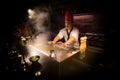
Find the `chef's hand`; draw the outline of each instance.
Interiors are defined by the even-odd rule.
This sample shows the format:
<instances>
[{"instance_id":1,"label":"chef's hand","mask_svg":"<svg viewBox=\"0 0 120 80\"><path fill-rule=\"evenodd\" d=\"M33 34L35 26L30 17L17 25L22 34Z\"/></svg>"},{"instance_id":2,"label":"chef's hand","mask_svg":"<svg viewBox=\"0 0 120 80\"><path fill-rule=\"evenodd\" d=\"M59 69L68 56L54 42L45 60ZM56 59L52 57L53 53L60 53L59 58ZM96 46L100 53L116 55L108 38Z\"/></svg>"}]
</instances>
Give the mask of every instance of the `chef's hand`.
<instances>
[{"instance_id":1,"label":"chef's hand","mask_svg":"<svg viewBox=\"0 0 120 80\"><path fill-rule=\"evenodd\" d=\"M52 41L51 43L54 48L56 43Z\"/></svg>"},{"instance_id":2,"label":"chef's hand","mask_svg":"<svg viewBox=\"0 0 120 80\"><path fill-rule=\"evenodd\" d=\"M65 47L65 43L61 42L58 42L58 44L60 48L64 48Z\"/></svg>"},{"instance_id":3,"label":"chef's hand","mask_svg":"<svg viewBox=\"0 0 120 80\"><path fill-rule=\"evenodd\" d=\"M52 41L48 41L48 44L53 46L54 47L55 47L55 43Z\"/></svg>"}]
</instances>

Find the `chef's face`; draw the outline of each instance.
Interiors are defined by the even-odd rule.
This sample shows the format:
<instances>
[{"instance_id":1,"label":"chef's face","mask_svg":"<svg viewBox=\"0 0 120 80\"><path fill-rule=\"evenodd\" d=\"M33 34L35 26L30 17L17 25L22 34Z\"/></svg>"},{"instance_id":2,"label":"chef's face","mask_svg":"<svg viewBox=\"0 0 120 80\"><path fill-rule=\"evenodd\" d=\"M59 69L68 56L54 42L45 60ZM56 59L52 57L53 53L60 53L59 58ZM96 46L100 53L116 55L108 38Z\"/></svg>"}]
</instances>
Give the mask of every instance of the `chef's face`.
<instances>
[{"instance_id":1,"label":"chef's face","mask_svg":"<svg viewBox=\"0 0 120 80\"><path fill-rule=\"evenodd\" d=\"M71 21L65 21L65 27L66 29L70 29L72 25Z\"/></svg>"}]
</instances>

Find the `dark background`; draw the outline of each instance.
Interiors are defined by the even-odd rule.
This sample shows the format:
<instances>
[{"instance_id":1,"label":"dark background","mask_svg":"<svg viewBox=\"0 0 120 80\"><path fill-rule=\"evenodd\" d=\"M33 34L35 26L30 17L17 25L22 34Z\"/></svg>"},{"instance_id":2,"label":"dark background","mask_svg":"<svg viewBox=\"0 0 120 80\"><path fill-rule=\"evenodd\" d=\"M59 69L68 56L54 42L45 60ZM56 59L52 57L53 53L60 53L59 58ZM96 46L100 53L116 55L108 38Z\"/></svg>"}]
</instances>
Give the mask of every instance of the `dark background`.
<instances>
[{"instance_id":1,"label":"dark background","mask_svg":"<svg viewBox=\"0 0 120 80\"><path fill-rule=\"evenodd\" d=\"M19 24L20 19L25 17L27 15L26 12L28 8L32 8L36 6L42 5L47 6L51 6L53 10L58 12L62 10L72 10L72 11L76 10L76 12L74 13L93 12L98 13L103 15L104 19L103 20L106 31L107 32L111 31L111 29L114 33L114 29L118 28L117 27L116 22L117 24L116 20L118 15L117 14L117 8L118 8L116 3L118 2L112 1L98 1L90 0L92 1L86 0L74 0L76 1L72 0L24 0L26 1L21 0L13 1L14 0L10 1L4 0L5 1L1 1L1 20L4 27L1 28L4 28L0 31L7 34L5 29L9 29L9 31L7 31L8 32L13 29L13 27L17 25L18 24Z\"/></svg>"}]
</instances>

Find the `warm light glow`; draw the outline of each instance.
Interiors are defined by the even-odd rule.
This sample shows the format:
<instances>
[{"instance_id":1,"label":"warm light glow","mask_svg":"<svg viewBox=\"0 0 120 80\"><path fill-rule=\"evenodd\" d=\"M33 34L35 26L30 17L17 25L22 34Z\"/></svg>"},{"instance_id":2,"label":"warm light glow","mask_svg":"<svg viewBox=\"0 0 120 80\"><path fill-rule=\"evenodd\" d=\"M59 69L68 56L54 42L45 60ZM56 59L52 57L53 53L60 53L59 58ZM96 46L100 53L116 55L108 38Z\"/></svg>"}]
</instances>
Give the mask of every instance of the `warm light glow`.
<instances>
[{"instance_id":1,"label":"warm light glow","mask_svg":"<svg viewBox=\"0 0 120 80\"><path fill-rule=\"evenodd\" d=\"M41 72L39 71L35 73L35 76L40 76L41 74Z\"/></svg>"},{"instance_id":2,"label":"warm light glow","mask_svg":"<svg viewBox=\"0 0 120 80\"><path fill-rule=\"evenodd\" d=\"M29 16L28 16L30 19L34 17L35 12L31 9L28 9L28 12Z\"/></svg>"}]
</instances>

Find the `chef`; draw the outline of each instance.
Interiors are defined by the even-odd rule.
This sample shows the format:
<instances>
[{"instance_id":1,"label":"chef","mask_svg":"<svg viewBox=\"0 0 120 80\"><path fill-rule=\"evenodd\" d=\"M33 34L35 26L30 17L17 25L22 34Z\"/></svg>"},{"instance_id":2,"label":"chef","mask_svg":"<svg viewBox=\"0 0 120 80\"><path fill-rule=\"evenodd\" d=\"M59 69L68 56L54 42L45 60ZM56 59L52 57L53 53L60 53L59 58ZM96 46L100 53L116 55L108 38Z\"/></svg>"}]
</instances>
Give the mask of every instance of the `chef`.
<instances>
[{"instance_id":1,"label":"chef","mask_svg":"<svg viewBox=\"0 0 120 80\"><path fill-rule=\"evenodd\" d=\"M57 42L61 48L66 47L77 47L78 49L79 45L79 39L78 41L79 37L79 29L73 25L74 21L73 23L73 15L70 11L66 11L65 14L65 27L61 29L57 35L55 37L52 42L53 47ZM59 41L62 39L64 39L65 42Z\"/></svg>"}]
</instances>

